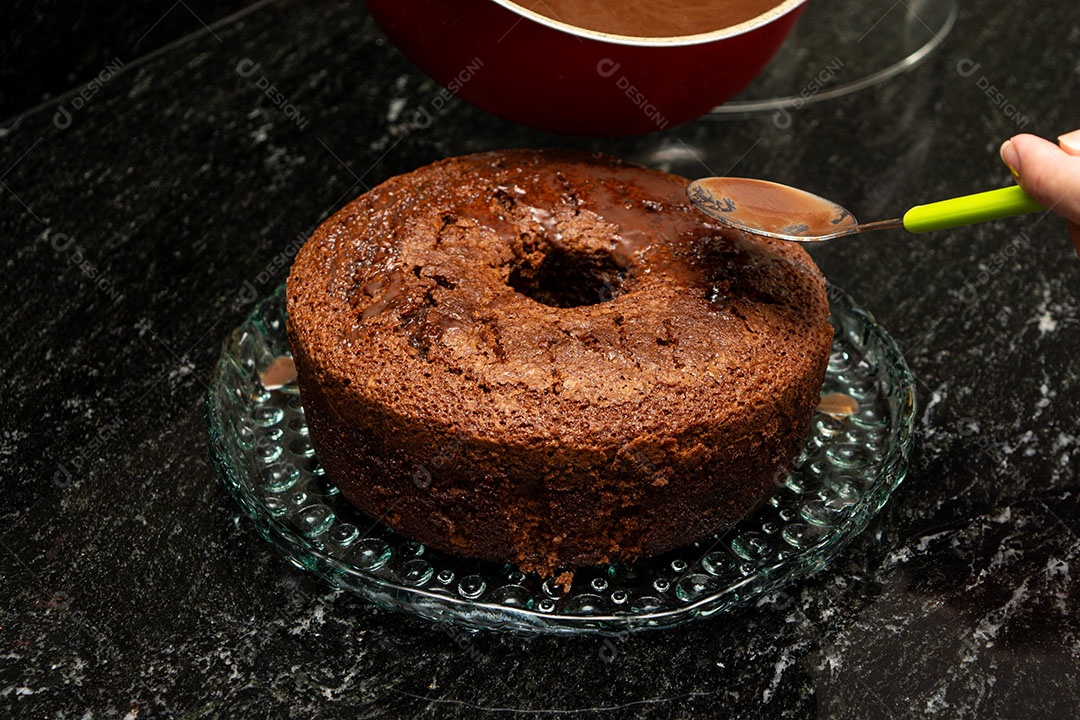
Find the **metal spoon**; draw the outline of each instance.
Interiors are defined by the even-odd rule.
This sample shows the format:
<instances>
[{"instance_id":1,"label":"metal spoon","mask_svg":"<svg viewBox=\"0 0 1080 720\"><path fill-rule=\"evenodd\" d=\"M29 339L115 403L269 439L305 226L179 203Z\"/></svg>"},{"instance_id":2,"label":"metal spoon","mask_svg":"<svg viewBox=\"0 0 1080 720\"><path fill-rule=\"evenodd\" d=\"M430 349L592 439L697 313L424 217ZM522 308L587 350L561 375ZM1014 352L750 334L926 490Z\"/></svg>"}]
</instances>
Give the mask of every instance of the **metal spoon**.
<instances>
[{"instance_id":1,"label":"metal spoon","mask_svg":"<svg viewBox=\"0 0 1080 720\"><path fill-rule=\"evenodd\" d=\"M836 203L796 188L757 179L714 177L692 181L687 189L687 196L696 208L724 224L750 234L794 242L813 243L875 230L902 227L913 233L918 233L955 227L1045 210L1018 186L1009 187L913 207L901 218L860 224L850 212Z\"/></svg>"}]
</instances>

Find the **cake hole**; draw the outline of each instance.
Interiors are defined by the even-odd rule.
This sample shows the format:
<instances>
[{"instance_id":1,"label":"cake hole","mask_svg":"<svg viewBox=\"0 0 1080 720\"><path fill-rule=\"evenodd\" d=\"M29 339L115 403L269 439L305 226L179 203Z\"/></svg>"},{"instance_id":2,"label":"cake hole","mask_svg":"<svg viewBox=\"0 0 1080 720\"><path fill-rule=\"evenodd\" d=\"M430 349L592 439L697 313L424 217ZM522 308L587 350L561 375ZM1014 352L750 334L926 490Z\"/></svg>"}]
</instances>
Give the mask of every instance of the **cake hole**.
<instances>
[{"instance_id":1,"label":"cake hole","mask_svg":"<svg viewBox=\"0 0 1080 720\"><path fill-rule=\"evenodd\" d=\"M507 283L516 291L544 305L561 308L588 306L610 301L623 292L627 274L610 256L591 256L570 253L563 250L552 250L545 255L541 263L536 268L520 265L511 270Z\"/></svg>"}]
</instances>

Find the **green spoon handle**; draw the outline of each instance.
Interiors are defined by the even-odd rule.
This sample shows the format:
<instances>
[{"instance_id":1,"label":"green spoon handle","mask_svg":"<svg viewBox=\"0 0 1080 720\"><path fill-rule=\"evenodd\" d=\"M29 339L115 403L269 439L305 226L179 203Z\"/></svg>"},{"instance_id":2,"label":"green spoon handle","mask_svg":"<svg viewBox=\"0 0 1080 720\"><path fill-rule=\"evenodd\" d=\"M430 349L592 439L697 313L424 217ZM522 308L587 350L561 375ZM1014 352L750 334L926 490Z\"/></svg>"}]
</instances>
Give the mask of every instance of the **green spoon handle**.
<instances>
[{"instance_id":1,"label":"green spoon handle","mask_svg":"<svg viewBox=\"0 0 1080 720\"><path fill-rule=\"evenodd\" d=\"M951 228L1025 214L1047 209L1033 200L1019 185L945 200L913 207L903 215L903 225L909 232L918 233Z\"/></svg>"}]
</instances>

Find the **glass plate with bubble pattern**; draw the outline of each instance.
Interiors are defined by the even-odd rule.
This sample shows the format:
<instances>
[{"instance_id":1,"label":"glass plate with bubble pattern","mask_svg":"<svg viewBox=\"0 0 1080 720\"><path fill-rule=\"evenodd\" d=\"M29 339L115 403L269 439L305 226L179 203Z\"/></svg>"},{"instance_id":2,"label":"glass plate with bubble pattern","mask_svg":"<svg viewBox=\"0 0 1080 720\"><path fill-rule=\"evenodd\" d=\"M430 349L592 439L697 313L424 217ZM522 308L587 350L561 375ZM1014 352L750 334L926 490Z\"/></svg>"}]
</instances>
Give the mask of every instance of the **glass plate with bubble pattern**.
<instances>
[{"instance_id":1,"label":"glass plate with bubble pattern","mask_svg":"<svg viewBox=\"0 0 1080 720\"><path fill-rule=\"evenodd\" d=\"M836 331L822 393L843 392L858 401L858 411L845 418L815 412L808 438L792 472L779 480L769 500L727 532L660 556L578 570L568 591L548 580L507 565L451 556L404 538L354 509L325 476L310 444L299 394L294 383L272 391L264 388L259 376L276 358L289 354L286 327L284 285L257 304L244 322L227 337L206 398L211 456L226 486L263 537L273 543L295 565L383 607L468 627L532 634L616 634L639 629L668 627L719 613L782 588L824 567L867 525L905 476L912 444L915 406L914 381L895 343L867 312L840 290L830 286L831 321Z\"/></svg>"}]
</instances>

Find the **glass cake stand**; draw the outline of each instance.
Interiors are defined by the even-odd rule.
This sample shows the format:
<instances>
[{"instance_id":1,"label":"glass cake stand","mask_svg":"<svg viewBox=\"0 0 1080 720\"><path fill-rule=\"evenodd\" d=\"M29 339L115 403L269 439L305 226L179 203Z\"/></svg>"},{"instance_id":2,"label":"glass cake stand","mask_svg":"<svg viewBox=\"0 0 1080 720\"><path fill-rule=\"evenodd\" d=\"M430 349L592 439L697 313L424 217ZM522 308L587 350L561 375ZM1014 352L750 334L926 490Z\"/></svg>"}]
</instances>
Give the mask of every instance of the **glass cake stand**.
<instances>
[{"instance_id":1,"label":"glass cake stand","mask_svg":"<svg viewBox=\"0 0 1080 720\"><path fill-rule=\"evenodd\" d=\"M741 95L714 110L708 117L721 119L763 112L779 112L777 123L785 122L785 112L848 94L879 84L917 67L941 45L955 24L958 14L958 0L808 0L796 27L769 65Z\"/></svg>"},{"instance_id":2,"label":"glass cake stand","mask_svg":"<svg viewBox=\"0 0 1080 720\"><path fill-rule=\"evenodd\" d=\"M293 564L383 607L472 628L535 634L615 634L642 629L668 627L715 614L782 588L824 567L867 525L905 476L912 444L915 404L914 381L893 339L843 292L830 286L831 321L836 330L823 392L843 392L858 400L859 411L844 419L818 413L794 469L759 509L725 533L660 556L578 570L568 592L548 579L506 565L447 555L404 538L351 507L325 475L310 444L303 409L295 383L271 391L263 387L259 376L275 359L290 353L286 336L284 288L260 302L225 341L206 400L211 455L226 487L263 537L274 544Z\"/></svg>"}]
</instances>

